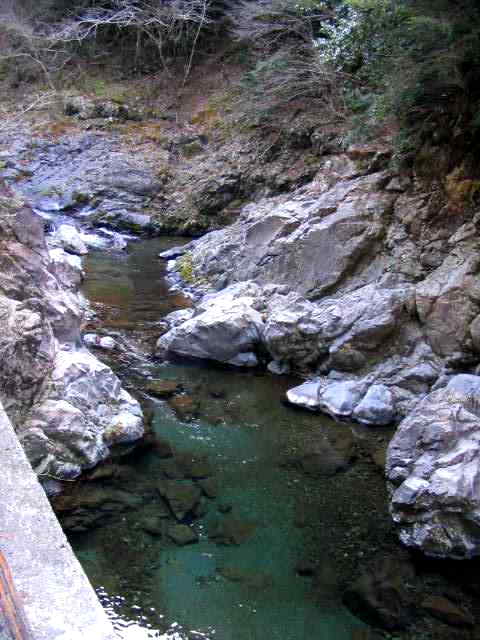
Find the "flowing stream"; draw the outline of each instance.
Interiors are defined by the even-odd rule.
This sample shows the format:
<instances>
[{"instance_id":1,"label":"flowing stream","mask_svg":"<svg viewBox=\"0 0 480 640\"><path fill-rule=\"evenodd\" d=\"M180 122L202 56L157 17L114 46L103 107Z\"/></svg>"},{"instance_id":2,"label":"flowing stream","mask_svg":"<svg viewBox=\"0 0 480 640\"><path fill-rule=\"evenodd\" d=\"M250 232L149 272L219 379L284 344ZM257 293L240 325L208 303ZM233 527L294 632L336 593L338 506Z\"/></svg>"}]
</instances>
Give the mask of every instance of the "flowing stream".
<instances>
[{"instance_id":1,"label":"flowing stream","mask_svg":"<svg viewBox=\"0 0 480 640\"><path fill-rule=\"evenodd\" d=\"M179 243L177 238L134 241L126 252L91 251L85 262L87 275L83 290L97 313L97 328L123 346L120 354L100 353L116 370L127 387L139 397L147 399L146 384L153 379L177 381L180 392L172 400L148 399L153 412L152 429L159 442L168 442L176 455L166 459L157 446L116 460L111 475L101 474L87 485L89 500L100 508L95 527L66 526L75 551L113 621L118 634L123 640L218 638L222 640L312 640L352 640L363 637L363 624L343 606L340 595L347 581L354 578L365 549L380 545L388 526L383 480L366 456L358 455L358 444L372 437L380 441L383 436L352 425L338 424L322 416L299 411L284 404L285 390L299 381L258 372L244 372L204 364L155 362L150 355L163 315L189 304L181 294L169 291L163 263L157 259L158 252ZM195 515L184 519L198 537L198 542L180 547L167 534L175 522L159 492L164 481L194 486L192 475L178 470L186 459L198 461L209 469L195 475L209 475L217 497L203 497ZM334 475L297 464L322 438L354 447L356 458Z\"/></svg>"}]
</instances>

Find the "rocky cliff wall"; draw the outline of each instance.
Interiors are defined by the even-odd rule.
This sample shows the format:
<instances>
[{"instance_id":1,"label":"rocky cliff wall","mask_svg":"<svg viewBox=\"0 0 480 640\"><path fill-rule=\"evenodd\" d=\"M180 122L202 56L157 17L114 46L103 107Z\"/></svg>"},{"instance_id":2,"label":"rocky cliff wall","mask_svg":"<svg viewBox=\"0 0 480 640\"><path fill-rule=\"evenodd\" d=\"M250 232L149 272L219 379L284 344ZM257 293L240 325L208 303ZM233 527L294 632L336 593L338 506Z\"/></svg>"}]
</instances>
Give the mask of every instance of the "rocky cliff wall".
<instances>
[{"instance_id":1,"label":"rocky cliff wall","mask_svg":"<svg viewBox=\"0 0 480 640\"><path fill-rule=\"evenodd\" d=\"M356 146L341 154L325 155L312 182L288 194L245 206L234 225L210 233L183 248L180 256L166 253L173 280L188 285L201 300L189 317L172 318L170 330L157 341L158 355L191 355L243 366L266 364L272 372L298 371L310 380L288 393L290 401L304 407L373 426L401 422L388 453L387 471L393 494L391 509L403 541L432 555L466 557L480 553L480 519L474 487L480 483L480 461L475 453L476 430L475 423L476 382L456 396L448 416L441 417L438 402L449 403L451 385L464 373L475 380L480 357L480 260L478 234L479 216L472 202L451 206L439 186L429 190L414 176L406 177L388 171L388 148L376 146ZM443 473L452 480L440 491L436 478ZM402 497L407 487L416 487L407 507ZM435 429L444 432L448 424L448 437L435 436ZM413 496L425 496L420 508ZM400 450L402 473L398 472ZM428 459L428 465L416 462Z\"/></svg>"},{"instance_id":2,"label":"rocky cliff wall","mask_svg":"<svg viewBox=\"0 0 480 640\"><path fill-rule=\"evenodd\" d=\"M137 439L143 434L142 412L138 403L122 388L118 379L109 368L96 359L83 345L79 332L88 305L78 290L82 277L81 259L58 248L49 250L45 241L42 220L6 190L0 195L0 310L2 321L0 344L2 363L0 370L0 398L33 467L40 476L64 479L77 477L83 469L92 467L107 456L112 445Z\"/></svg>"}]
</instances>

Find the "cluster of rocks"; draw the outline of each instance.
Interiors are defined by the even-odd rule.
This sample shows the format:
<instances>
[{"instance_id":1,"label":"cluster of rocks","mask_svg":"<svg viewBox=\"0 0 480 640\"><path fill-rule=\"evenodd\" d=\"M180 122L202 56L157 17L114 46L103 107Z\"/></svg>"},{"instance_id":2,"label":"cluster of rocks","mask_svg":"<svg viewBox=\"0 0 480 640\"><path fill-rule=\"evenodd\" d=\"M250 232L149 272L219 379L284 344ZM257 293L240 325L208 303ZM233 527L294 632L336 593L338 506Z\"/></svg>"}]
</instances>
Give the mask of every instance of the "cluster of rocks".
<instances>
[{"instance_id":1,"label":"cluster of rocks","mask_svg":"<svg viewBox=\"0 0 480 640\"><path fill-rule=\"evenodd\" d=\"M440 637L452 637L453 627L464 629L466 634L458 637L468 637L469 631L475 624L475 620L466 603L458 598L458 594L443 593L439 584L433 593L425 594L425 586L422 578L406 553L400 551L396 556L383 552L377 553L370 561L368 566L362 567L357 578L352 582L343 594L343 600L353 613L369 624L390 631L401 630L410 626L415 619L426 614L450 627L445 629L446 633Z\"/></svg>"},{"instance_id":2,"label":"cluster of rocks","mask_svg":"<svg viewBox=\"0 0 480 640\"><path fill-rule=\"evenodd\" d=\"M64 249L84 253L76 234L60 233L61 245L49 250L45 240L43 220L6 192L0 199L0 304L3 321L0 341L3 363L0 374L0 399L15 427L19 438L33 467L41 477L74 478L84 469L92 467L108 456L112 446L140 438L143 433L143 414L138 402L124 389L115 374L88 351L81 340L81 330L88 304L78 290L82 277L82 269L80 257Z\"/></svg>"},{"instance_id":3,"label":"cluster of rocks","mask_svg":"<svg viewBox=\"0 0 480 640\"><path fill-rule=\"evenodd\" d=\"M477 392L480 336L480 259L477 229L480 217L467 208L454 216L436 191L426 195L420 184L384 170L388 149L373 147L351 147L347 153L324 157L312 182L289 194L245 206L236 222L223 230L214 231L162 257L168 260L170 273L198 291L196 308L167 318L169 330L159 338L155 352L162 358L177 355L214 360L236 366L266 365L274 373L298 372L310 380L288 392L288 400L305 408L326 412L336 418L377 426L401 422L387 455L387 472L392 488L391 510L403 541L434 556L467 557L480 553L480 521L475 490L480 464L476 451L474 396ZM468 385L462 373L470 376Z\"/></svg>"},{"instance_id":4,"label":"cluster of rocks","mask_svg":"<svg viewBox=\"0 0 480 640\"><path fill-rule=\"evenodd\" d=\"M82 532L105 524L112 519L129 512L135 512L135 526L153 537L171 541L180 546L198 543L199 537L195 522L209 514L207 531L209 538L219 545L239 545L247 541L255 532L256 524L232 514L232 505L219 499L219 489L212 466L205 455L175 452L166 440L154 436L151 451L160 459L158 467L160 473L150 478L148 484L135 485L135 470L128 463L110 464L99 467L84 477L84 482L73 486L59 495L52 497L52 503L65 530L76 532ZM216 516L211 512L211 504L216 504Z\"/></svg>"},{"instance_id":5,"label":"cluster of rocks","mask_svg":"<svg viewBox=\"0 0 480 640\"><path fill-rule=\"evenodd\" d=\"M316 163L323 147L321 138L329 137L316 131L313 124L298 118L273 146L259 129L252 137L234 123L227 125L217 112L218 126L207 127L198 119L179 130L174 114L149 112L140 108L137 102L77 95L66 95L63 107L65 116L60 122L42 123L41 131L36 130L34 136L25 121L12 133L1 133L0 138L9 152L0 152L0 177L17 186L36 208L53 211L82 209L96 212L91 217L92 224L135 233L173 232L196 236L229 223L236 218L242 205L254 199L287 191L311 179L316 171ZM259 143L266 148L269 157L259 154Z\"/></svg>"}]
</instances>

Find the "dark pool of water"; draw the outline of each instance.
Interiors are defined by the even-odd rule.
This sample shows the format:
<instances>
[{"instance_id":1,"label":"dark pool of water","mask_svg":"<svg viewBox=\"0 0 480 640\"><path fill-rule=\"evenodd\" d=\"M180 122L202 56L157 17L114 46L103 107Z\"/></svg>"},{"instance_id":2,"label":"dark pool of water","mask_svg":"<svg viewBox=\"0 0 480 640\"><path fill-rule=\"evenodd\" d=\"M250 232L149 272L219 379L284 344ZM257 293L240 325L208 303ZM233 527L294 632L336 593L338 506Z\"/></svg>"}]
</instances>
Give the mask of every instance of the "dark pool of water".
<instances>
[{"instance_id":1,"label":"dark pool of water","mask_svg":"<svg viewBox=\"0 0 480 640\"><path fill-rule=\"evenodd\" d=\"M140 386L142 377L180 380L188 396L195 398L196 414L182 421L166 402L153 401L155 434L171 443L176 452L207 456L220 491L217 499L208 501L208 514L192 523L200 542L180 548L163 536L155 538L140 527L141 520L165 509L155 487L162 475L164 462L154 450L122 463L131 475L124 487L132 507L95 529L71 535L72 545L113 620L120 639L162 638L176 640L205 637L226 640L312 640L351 640L363 626L340 602L344 581L353 576L363 553L360 541L372 548L388 526L382 478L362 459L334 477L310 477L288 463L300 452L307 452L316 440L352 430L357 441L367 436L361 429L335 423L323 417L284 406L284 391L296 381L255 372L244 372L191 364L162 364L145 358L147 340L142 343L142 331L150 336L163 315L188 303L180 295L169 292L164 276L164 264L157 259L158 252L176 243L172 238L135 242L125 254L92 252L86 262L87 275L84 290L103 320L103 328L143 345L139 350L140 365L120 367L127 384ZM232 507L230 516L250 525L253 532L241 545L218 545L208 533L225 516L218 510ZM316 567L316 577L298 576L298 562Z\"/></svg>"}]
</instances>

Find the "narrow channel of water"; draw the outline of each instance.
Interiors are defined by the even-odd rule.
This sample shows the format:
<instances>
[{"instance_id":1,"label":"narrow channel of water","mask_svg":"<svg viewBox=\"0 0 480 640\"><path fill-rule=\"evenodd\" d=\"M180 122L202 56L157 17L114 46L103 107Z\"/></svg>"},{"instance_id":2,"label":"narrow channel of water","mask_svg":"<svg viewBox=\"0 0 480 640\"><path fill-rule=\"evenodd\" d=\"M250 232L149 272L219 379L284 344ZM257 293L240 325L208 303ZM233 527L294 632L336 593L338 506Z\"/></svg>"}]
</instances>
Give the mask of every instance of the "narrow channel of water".
<instances>
[{"instance_id":1,"label":"narrow channel of water","mask_svg":"<svg viewBox=\"0 0 480 640\"><path fill-rule=\"evenodd\" d=\"M163 265L155 256L176 242L170 238L134 242L126 253L92 252L87 259L84 291L101 319L103 331L137 350L134 359L122 356L113 362L127 387L142 395L148 379L174 380L182 385L176 401L151 400L154 432L161 442L168 441L175 453L173 465L154 448L140 455L119 460L116 466L115 500L123 502L120 510L110 504L111 479L90 484L91 500L102 504L103 515L96 528L71 527L71 543L114 623L120 638L126 640L216 638L223 640L353 640L364 626L340 602L345 581L353 577L365 547L380 544L388 527L382 477L360 456L350 455L344 470L332 475L321 468L298 465L321 441L333 442L343 451L356 451L356 442L367 437L362 429L334 423L326 418L284 406L284 391L297 381L256 372L233 371L206 365L157 363L147 357L163 315L188 303L181 295L169 292ZM198 536L199 542L179 547L167 536L173 520L159 492L166 481L192 485L175 467L175 460L196 459L207 465L218 496L202 498L200 517L185 520Z\"/></svg>"}]
</instances>

